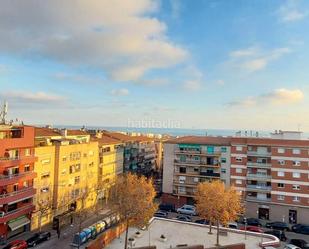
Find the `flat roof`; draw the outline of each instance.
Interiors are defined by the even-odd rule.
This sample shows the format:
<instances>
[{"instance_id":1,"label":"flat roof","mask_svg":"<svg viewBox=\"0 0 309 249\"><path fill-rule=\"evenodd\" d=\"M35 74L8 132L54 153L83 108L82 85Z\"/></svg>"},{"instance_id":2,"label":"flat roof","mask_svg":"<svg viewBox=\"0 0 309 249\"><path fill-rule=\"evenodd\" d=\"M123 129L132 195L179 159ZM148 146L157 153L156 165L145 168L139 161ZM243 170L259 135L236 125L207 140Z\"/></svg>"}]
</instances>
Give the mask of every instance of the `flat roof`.
<instances>
[{"instance_id":1,"label":"flat roof","mask_svg":"<svg viewBox=\"0 0 309 249\"><path fill-rule=\"evenodd\" d=\"M204 245L205 248L214 247L216 243L216 228L213 228L213 235L208 234L209 226L194 223L182 222L177 220L157 218L153 218L150 223L149 230L141 231L141 237L136 238L134 235L137 230L138 229L130 228L128 234L128 238L135 237L135 247L139 247L151 245L155 245L157 249L164 249L172 247L173 248L180 244L195 245ZM278 239L271 235L261 234L250 232L246 232L246 240L244 231L223 228L228 231L228 235L224 236L220 235L220 245L227 245L241 243L246 243L246 249L255 249L260 248L260 244L262 241L264 246L276 245L280 243ZM108 249L116 249L123 248L125 237L125 231L120 237L113 240L109 245L104 248ZM160 237L162 234L168 239L164 242L161 242Z\"/></svg>"}]
</instances>

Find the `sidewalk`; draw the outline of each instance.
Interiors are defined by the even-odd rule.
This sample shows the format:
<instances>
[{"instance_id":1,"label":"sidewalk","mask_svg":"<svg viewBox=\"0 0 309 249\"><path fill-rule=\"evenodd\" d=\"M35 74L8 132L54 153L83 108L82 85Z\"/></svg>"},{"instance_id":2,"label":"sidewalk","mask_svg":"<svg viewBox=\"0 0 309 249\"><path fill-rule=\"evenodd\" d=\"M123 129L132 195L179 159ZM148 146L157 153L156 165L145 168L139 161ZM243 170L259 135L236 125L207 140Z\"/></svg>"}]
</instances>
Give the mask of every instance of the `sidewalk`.
<instances>
[{"instance_id":1,"label":"sidewalk","mask_svg":"<svg viewBox=\"0 0 309 249\"><path fill-rule=\"evenodd\" d=\"M50 240L36 246L36 248L47 248L52 249L56 248L67 249L71 249L70 243L72 242L73 236L79 229L79 225L75 224L72 226L68 226L62 229L61 232L60 239L58 239L57 234L55 230L52 230L52 225L50 224L45 226L40 230L44 231L48 231L51 232L51 238ZM102 219L110 214L112 212L108 209L104 209L98 212L98 214L94 214L86 219L82 224L82 229L83 229ZM31 235L39 231L37 230L35 231L28 231L9 239L7 242L8 243L14 240L24 240L28 239ZM1 249L5 246L0 246Z\"/></svg>"}]
</instances>

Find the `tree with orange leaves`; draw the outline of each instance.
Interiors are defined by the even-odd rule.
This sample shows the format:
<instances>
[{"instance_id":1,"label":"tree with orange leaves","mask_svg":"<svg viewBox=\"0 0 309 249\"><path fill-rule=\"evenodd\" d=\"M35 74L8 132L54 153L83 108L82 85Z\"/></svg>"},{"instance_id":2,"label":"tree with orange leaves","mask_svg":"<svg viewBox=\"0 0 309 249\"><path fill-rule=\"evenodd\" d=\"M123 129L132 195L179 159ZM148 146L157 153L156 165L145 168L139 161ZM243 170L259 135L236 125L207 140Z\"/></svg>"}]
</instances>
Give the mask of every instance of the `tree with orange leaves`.
<instances>
[{"instance_id":1,"label":"tree with orange leaves","mask_svg":"<svg viewBox=\"0 0 309 249\"><path fill-rule=\"evenodd\" d=\"M125 242L124 249L127 249L128 237L128 229L130 226L141 227L147 225L149 221L153 216L154 213L157 209L157 205L153 202L156 194L153 184L152 180L148 179L143 176L138 176L130 173L124 175L117 178L115 183L112 187L110 191L110 196L109 203L111 206L112 210L116 212L120 216L120 220L124 222L126 225Z\"/></svg>"},{"instance_id":2,"label":"tree with orange leaves","mask_svg":"<svg viewBox=\"0 0 309 249\"><path fill-rule=\"evenodd\" d=\"M212 224L216 223L217 229L217 240L216 244L219 245L219 224L226 225L230 221L236 220L238 216L242 211L242 209L240 201L240 197L237 193L234 188L225 188L224 182L218 181L214 181L212 182L208 182L200 183L197 187L197 191L195 196L196 204L197 211L201 217L209 221L210 223L210 228L209 233L211 233L211 228Z\"/></svg>"}]
</instances>

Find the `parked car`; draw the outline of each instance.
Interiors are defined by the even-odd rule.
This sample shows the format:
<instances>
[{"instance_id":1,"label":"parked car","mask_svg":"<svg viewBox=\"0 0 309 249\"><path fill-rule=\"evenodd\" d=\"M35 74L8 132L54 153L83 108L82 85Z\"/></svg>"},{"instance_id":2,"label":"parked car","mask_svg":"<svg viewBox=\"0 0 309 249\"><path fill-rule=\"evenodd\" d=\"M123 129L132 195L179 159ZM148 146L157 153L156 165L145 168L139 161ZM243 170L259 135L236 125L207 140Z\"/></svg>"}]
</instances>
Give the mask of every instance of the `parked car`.
<instances>
[{"instance_id":1,"label":"parked car","mask_svg":"<svg viewBox=\"0 0 309 249\"><path fill-rule=\"evenodd\" d=\"M300 247L290 244L286 244L288 245L285 245L284 249L302 249Z\"/></svg>"},{"instance_id":2,"label":"parked car","mask_svg":"<svg viewBox=\"0 0 309 249\"><path fill-rule=\"evenodd\" d=\"M177 209L177 212L181 214L192 215L196 215L196 210L194 206L190 205L183 205L183 206Z\"/></svg>"},{"instance_id":3,"label":"parked car","mask_svg":"<svg viewBox=\"0 0 309 249\"><path fill-rule=\"evenodd\" d=\"M288 224L284 222L268 222L270 223L266 223L266 227L269 228L277 230L289 231L290 229Z\"/></svg>"},{"instance_id":4,"label":"parked car","mask_svg":"<svg viewBox=\"0 0 309 249\"><path fill-rule=\"evenodd\" d=\"M227 228L238 229L238 224L235 222L228 222L227 226L229 227Z\"/></svg>"},{"instance_id":5,"label":"parked car","mask_svg":"<svg viewBox=\"0 0 309 249\"><path fill-rule=\"evenodd\" d=\"M283 241L287 241L287 238L284 231L280 230L269 230L271 231L267 231L263 233L273 235L276 237L280 240Z\"/></svg>"},{"instance_id":6,"label":"parked car","mask_svg":"<svg viewBox=\"0 0 309 249\"><path fill-rule=\"evenodd\" d=\"M210 222L205 219L197 219L199 220L195 220L194 222L200 224L208 225L209 223Z\"/></svg>"},{"instance_id":7,"label":"parked car","mask_svg":"<svg viewBox=\"0 0 309 249\"><path fill-rule=\"evenodd\" d=\"M295 233L308 234L309 236L309 225L301 225L296 227L295 226L294 231Z\"/></svg>"},{"instance_id":8,"label":"parked car","mask_svg":"<svg viewBox=\"0 0 309 249\"><path fill-rule=\"evenodd\" d=\"M301 239L292 239L289 241L289 245L290 244L300 247L302 249L309 249L309 245L305 240Z\"/></svg>"},{"instance_id":9,"label":"parked car","mask_svg":"<svg viewBox=\"0 0 309 249\"><path fill-rule=\"evenodd\" d=\"M183 215L179 215L175 218L180 221L191 222L192 221L191 217Z\"/></svg>"},{"instance_id":10,"label":"parked car","mask_svg":"<svg viewBox=\"0 0 309 249\"><path fill-rule=\"evenodd\" d=\"M14 240L4 247L2 248L5 249L27 249L28 247L27 242L24 240Z\"/></svg>"},{"instance_id":11,"label":"parked car","mask_svg":"<svg viewBox=\"0 0 309 249\"><path fill-rule=\"evenodd\" d=\"M262 228L255 226L248 226L246 227L244 226L240 228L240 230L244 230L252 232L262 233L264 232Z\"/></svg>"},{"instance_id":12,"label":"parked car","mask_svg":"<svg viewBox=\"0 0 309 249\"><path fill-rule=\"evenodd\" d=\"M241 221L242 225L243 223L244 225L246 220L248 226L262 226L262 223L258 220L260 219L252 218L246 218L248 219L243 218Z\"/></svg>"},{"instance_id":13,"label":"parked car","mask_svg":"<svg viewBox=\"0 0 309 249\"><path fill-rule=\"evenodd\" d=\"M168 217L168 213L164 211L158 210L160 211L158 211L154 213L154 217L167 218Z\"/></svg>"},{"instance_id":14,"label":"parked car","mask_svg":"<svg viewBox=\"0 0 309 249\"><path fill-rule=\"evenodd\" d=\"M174 212L175 210L175 206L174 204L166 203L161 203L159 206L159 210L167 211L170 212Z\"/></svg>"},{"instance_id":15,"label":"parked car","mask_svg":"<svg viewBox=\"0 0 309 249\"><path fill-rule=\"evenodd\" d=\"M291 231L295 232L297 230L302 226L305 226L305 224L295 224L291 226Z\"/></svg>"},{"instance_id":16,"label":"parked car","mask_svg":"<svg viewBox=\"0 0 309 249\"><path fill-rule=\"evenodd\" d=\"M27 240L28 247L34 247L39 244L50 239L51 235L50 232L38 232L40 233L36 233L28 239Z\"/></svg>"}]
</instances>

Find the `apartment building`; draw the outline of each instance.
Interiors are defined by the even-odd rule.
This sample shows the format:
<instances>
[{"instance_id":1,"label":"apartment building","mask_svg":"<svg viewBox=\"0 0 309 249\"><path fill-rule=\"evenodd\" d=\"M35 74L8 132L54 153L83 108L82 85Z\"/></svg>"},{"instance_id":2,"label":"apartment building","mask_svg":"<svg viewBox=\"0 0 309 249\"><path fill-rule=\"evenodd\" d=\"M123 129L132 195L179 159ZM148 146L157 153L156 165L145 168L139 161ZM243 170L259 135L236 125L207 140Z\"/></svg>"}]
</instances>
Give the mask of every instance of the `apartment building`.
<instances>
[{"instance_id":1,"label":"apartment building","mask_svg":"<svg viewBox=\"0 0 309 249\"><path fill-rule=\"evenodd\" d=\"M96 135L96 137L92 137L92 140L98 142L99 150L99 158L98 181L99 194L98 199L108 198L109 189L113 184L117 176L123 174L124 146L122 142L117 139L112 138L103 134L99 132Z\"/></svg>"},{"instance_id":2,"label":"apartment building","mask_svg":"<svg viewBox=\"0 0 309 249\"><path fill-rule=\"evenodd\" d=\"M263 219L278 220L293 223L301 222L305 223L309 223L309 140L301 140L300 132L286 132L280 131L272 134L270 138L232 138L231 145L231 184L235 185L242 195L246 205L246 214L251 217L257 217Z\"/></svg>"},{"instance_id":3,"label":"apartment building","mask_svg":"<svg viewBox=\"0 0 309 249\"><path fill-rule=\"evenodd\" d=\"M0 127L0 236L7 238L22 232L30 230L30 222L33 209L34 211L33 198L36 193L36 190L33 185L36 174L34 171L34 166L36 159L34 152L34 128L27 126L20 126L1 124Z\"/></svg>"},{"instance_id":4,"label":"apartment building","mask_svg":"<svg viewBox=\"0 0 309 249\"><path fill-rule=\"evenodd\" d=\"M121 133L104 131L104 135L108 136L112 138L117 139L125 144L124 151L124 172L134 172L140 174L147 175L145 176L150 176L153 171L154 171L156 167L155 165L156 155L155 138L152 138L144 136L132 136Z\"/></svg>"},{"instance_id":5,"label":"apartment building","mask_svg":"<svg viewBox=\"0 0 309 249\"><path fill-rule=\"evenodd\" d=\"M228 185L230 184L230 139L222 137L205 137L187 136L166 141L164 145L163 179L163 202L172 202L179 206L185 203L193 203L193 199L198 183L206 181L216 180L220 180L220 179Z\"/></svg>"},{"instance_id":6,"label":"apartment building","mask_svg":"<svg viewBox=\"0 0 309 249\"><path fill-rule=\"evenodd\" d=\"M37 163L37 167L39 176L36 183L37 187L40 191L36 199L36 212L39 220L40 212L40 206L44 203L51 205L52 214L44 213L46 222L50 222L53 217L70 212L74 213L76 211L89 208L94 206L97 200L99 148L97 141L90 141L90 135L84 131L76 130L59 130L47 128L35 128L36 154L40 159ZM33 221L34 226L37 226L37 220Z\"/></svg>"}]
</instances>

